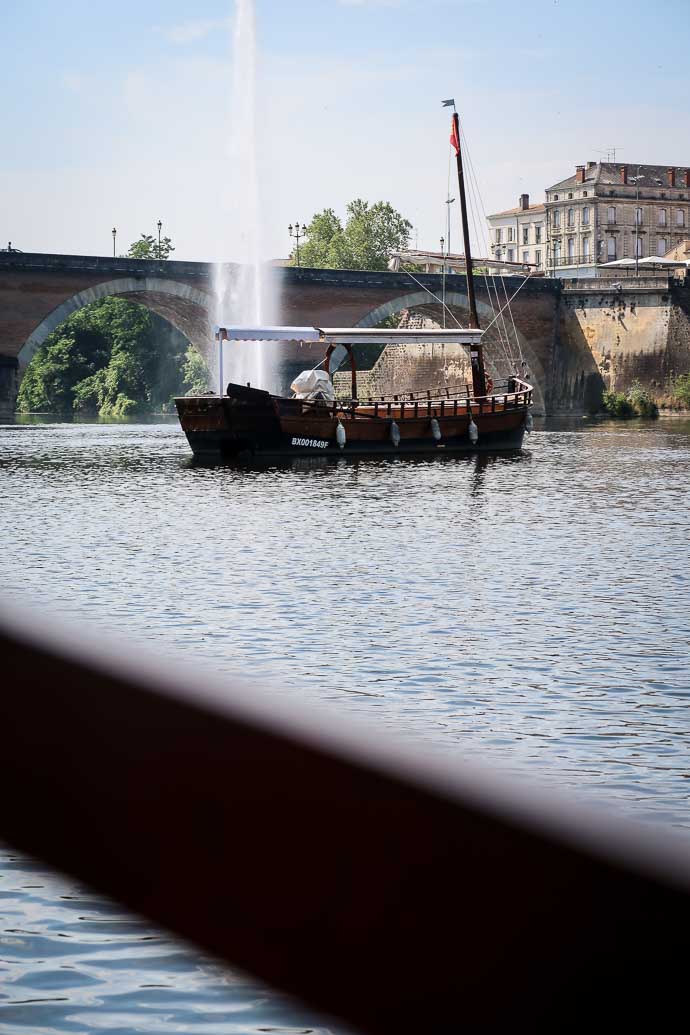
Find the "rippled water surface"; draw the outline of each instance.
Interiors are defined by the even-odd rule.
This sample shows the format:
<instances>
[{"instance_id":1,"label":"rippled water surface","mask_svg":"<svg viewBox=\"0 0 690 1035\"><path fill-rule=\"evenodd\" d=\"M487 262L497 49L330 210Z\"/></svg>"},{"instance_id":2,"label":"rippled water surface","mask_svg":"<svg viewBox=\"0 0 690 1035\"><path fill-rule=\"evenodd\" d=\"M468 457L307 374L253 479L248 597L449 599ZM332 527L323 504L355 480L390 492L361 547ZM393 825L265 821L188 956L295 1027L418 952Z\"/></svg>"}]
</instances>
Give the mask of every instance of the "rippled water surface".
<instances>
[{"instance_id":1,"label":"rippled water surface","mask_svg":"<svg viewBox=\"0 0 690 1035\"><path fill-rule=\"evenodd\" d=\"M648 821L690 829L688 679L690 559L690 423L664 418L654 425L564 423L537 427L522 454L505 458L345 462L313 461L259 471L195 467L176 422L146 425L31 424L0 428L0 491L4 545L0 567L4 593L17 592L92 627L134 635L167 654L183 649L227 672L242 672L325 700L455 754L482 756L551 780ZM327 1030L305 1010L212 963L40 865L5 849L0 858L0 1032L233 1032Z\"/></svg>"}]
</instances>

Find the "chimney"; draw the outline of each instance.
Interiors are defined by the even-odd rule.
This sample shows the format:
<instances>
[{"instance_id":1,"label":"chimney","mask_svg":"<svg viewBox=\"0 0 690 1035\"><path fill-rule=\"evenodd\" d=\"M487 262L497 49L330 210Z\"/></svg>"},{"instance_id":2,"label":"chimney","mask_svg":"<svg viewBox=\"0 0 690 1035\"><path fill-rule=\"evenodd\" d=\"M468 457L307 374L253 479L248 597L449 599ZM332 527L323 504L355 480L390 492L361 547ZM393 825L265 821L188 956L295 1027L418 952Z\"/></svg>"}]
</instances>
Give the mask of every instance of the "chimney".
<instances>
[{"instance_id":1,"label":"chimney","mask_svg":"<svg viewBox=\"0 0 690 1035\"><path fill-rule=\"evenodd\" d=\"M585 177L585 167L581 165L576 167L576 182L579 184L583 184Z\"/></svg>"},{"instance_id":2,"label":"chimney","mask_svg":"<svg viewBox=\"0 0 690 1035\"><path fill-rule=\"evenodd\" d=\"M591 161L591 160L587 162L587 168L588 170L592 168L597 165L596 161Z\"/></svg>"},{"instance_id":3,"label":"chimney","mask_svg":"<svg viewBox=\"0 0 690 1035\"><path fill-rule=\"evenodd\" d=\"M520 195L519 203L519 207L521 210L525 210L529 209L529 194L524 194L524 193Z\"/></svg>"},{"instance_id":4,"label":"chimney","mask_svg":"<svg viewBox=\"0 0 690 1035\"><path fill-rule=\"evenodd\" d=\"M620 169L621 182L627 185L628 179L628 169L627 165L622 165Z\"/></svg>"},{"instance_id":5,"label":"chimney","mask_svg":"<svg viewBox=\"0 0 690 1035\"><path fill-rule=\"evenodd\" d=\"M675 168L668 168L667 172L668 180L668 185L672 188L676 186L675 178Z\"/></svg>"}]
</instances>

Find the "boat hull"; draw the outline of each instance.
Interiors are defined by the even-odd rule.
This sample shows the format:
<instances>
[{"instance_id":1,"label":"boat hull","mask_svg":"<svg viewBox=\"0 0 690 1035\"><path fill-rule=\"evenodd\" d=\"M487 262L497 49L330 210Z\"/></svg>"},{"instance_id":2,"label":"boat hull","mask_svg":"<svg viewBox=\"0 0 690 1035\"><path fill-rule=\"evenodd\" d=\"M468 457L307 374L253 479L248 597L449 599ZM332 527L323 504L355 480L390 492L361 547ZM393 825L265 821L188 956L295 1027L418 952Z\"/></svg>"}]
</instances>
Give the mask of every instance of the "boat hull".
<instances>
[{"instance_id":1,"label":"boat hull","mask_svg":"<svg viewBox=\"0 0 690 1035\"><path fill-rule=\"evenodd\" d=\"M374 414L371 407L334 414L331 407L305 407L298 400L284 399L256 389L229 386L231 397L201 396L175 399L180 422L195 457L209 461L223 462L243 458L280 458L306 456L381 456L479 453L517 450L522 446L528 410L524 407L506 408L500 403L482 413L473 408L472 417L478 429L478 440L472 443L470 436L470 415L465 405L448 413L438 404L414 408L397 403ZM336 439L339 422L345 430L345 444L341 447ZM434 438L432 419L442 437Z\"/></svg>"}]
</instances>

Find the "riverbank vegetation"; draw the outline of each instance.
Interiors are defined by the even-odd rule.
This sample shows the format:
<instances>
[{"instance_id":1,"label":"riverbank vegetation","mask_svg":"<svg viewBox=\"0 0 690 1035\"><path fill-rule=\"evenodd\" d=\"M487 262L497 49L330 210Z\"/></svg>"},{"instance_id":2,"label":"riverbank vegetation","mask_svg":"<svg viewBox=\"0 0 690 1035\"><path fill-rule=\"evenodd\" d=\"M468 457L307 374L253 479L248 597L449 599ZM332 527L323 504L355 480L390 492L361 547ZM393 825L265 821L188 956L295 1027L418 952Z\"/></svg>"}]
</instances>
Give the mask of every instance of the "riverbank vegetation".
<instances>
[{"instance_id":1,"label":"riverbank vegetation","mask_svg":"<svg viewBox=\"0 0 690 1035\"><path fill-rule=\"evenodd\" d=\"M630 419L634 418L655 419L659 416L658 406L647 390L639 382L635 380L627 392L606 391L603 395L603 408L607 415L615 419Z\"/></svg>"},{"instance_id":2,"label":"riverbank vegetation","mask_svg":"<svg viewBox=\"0 0 690 1035\"><path fill-rule=\"evenodd\" d=\"M31 361L21 383L17 407L20 412L80 413L86 415L116 418L171 410L173 396L207 391L210 379L204 360L179 332L143 306L113 297L108 297L85 307L71 315L46 340Z\"/></svg>"},{"instance_id":3,"label":"riverbank vegetation","mask_svg":"<svg viewBox=\"0 0 690 1035\"><path fill-rule=\"evenodd\" d=\"M672 402L676 406L680 408L690 410L690 373L678 376L673 382L670 394Z\"/></svg>"},{"instance_id":4,"label":"riverbank vegetation","mask_svg":"<svg viewBox=\"0 0 690 1035\"><path fill-rule=\"evenodd\" d=\"M299 264L308 267L341 269L386 270L391 252L407 248L413 225L387 202L379 201L372 205L361 199L355 199L346 206L347 217L344 225L333 209L326 209L314 215L306 230L304 242L299 248ZM297 253L295 248L290 259L291 265L297 265Z\"/></svg>"}]
</instances>

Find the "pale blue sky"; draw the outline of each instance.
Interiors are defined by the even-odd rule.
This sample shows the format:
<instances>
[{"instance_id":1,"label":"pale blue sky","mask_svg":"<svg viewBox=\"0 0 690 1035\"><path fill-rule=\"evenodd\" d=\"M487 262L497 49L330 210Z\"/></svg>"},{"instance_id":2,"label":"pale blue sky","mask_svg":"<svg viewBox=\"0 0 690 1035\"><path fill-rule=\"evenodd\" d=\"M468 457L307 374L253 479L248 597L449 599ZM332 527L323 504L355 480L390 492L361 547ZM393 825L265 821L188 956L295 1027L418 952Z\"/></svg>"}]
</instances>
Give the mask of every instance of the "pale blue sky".
<instances>
[{"instance_id":1,"label":"pale blue sky","mask_svg":"<svg viewBox=\"0 0 690 1035\"><path fill-rule=\"evenodd\" d=\"M687 72L690 26L689 0L605 4L589 0L299 0L256 0L261 64L263 148L262 175L269 255L288 254L287 224L329 204L341 212L351 197L391 200L417 227L420 246L435 247L444 228L448 159L448 111L441 108L441 98L456 97L488 212L511 206L522 191L541 201L544 188L613 144L621 161L690 165L690 130ZM227 137L231 62L228 24L234 8L233 0L117 0L4 0L0 6L2 137L0 238L26 250L108 254L114 224L122 248L161 219L177 245L176 258L234 258L234 241L222 199L231 181L220 155Z\"/></svg>"}]
</instances>

